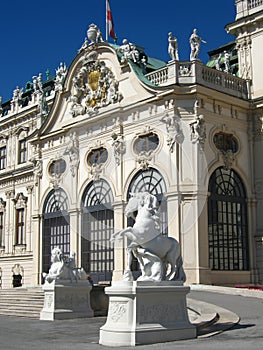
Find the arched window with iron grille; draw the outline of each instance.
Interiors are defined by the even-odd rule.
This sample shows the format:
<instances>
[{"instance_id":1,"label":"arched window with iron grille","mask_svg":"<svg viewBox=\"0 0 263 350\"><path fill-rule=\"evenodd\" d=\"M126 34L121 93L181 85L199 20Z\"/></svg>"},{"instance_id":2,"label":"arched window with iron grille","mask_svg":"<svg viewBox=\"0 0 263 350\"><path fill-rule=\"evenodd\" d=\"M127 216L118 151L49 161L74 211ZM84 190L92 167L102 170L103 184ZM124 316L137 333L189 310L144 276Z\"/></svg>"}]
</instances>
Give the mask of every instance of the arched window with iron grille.
<instances>
[{"instance_id":1,"label":"arched window with iron grille","mask_svg":"<svg viewBox=\"0 0 263 350\"><path fill-rule=\"evenodd\" d=\"M109 184L104 180L100 179L100 180L91 182L87 187L83 194L81 206L82 206L82 222L81 245L81 265L92 278L95 283L102 281L110 281L112 278L112 274L114 267L114 250L110 241L111 235L114 231L114 212L112 207L113 199L113 195Z\"/></svg>"},{"instance_id":2,"label":"arched window with iron grille","mask_svg":"<svg viewBox=\"0 0 263 350\"><path fill-rule=\"evenodd\" d=\"M159 208L160 214L161 232L166 235L168 234L167 226L168 228L167 219L167 203L164 195L166 192L166 185L162 176L159 171L152 168L138 172L134 177L131 182L128 189L127 198L127 203L130 197L130 193L143 192L148 192L153 195L157 197L160 206Z\"/></svg>"},{"instance_id":3,"label":"arched window with iron grille","mask_svg":"<svg viewBox=\"0 0 263 350\"><path fill-rule=\"evenodd\" d=\"M70 252L70 219L68 211L69 205L67 196L65 192L61 189L53 189L48 195L45 201L43 211L43 240L42 251L43 271L48 273L51 263L50 261L51 257L51 252L54 247L58 246L62 250L63 254L68 255Z\"/></svg>"},{"instance_id":4,"label":"arched window with iron grille","mask_svg":"<svg viewBox=\"0 0 263 350\"><path fill-rule=\"evenodd\" d=\"M247 204L246 197L246 193L244 185L239 175L233 169L226 169L223 167L218 167L213 173L210 178L209 184L208 215L209 260L211 270L249 270L248 244Z\"/></svg>"},{"instance_id":5,"label":"arched window with iron grille","mask_svg":"<svg viewBox=\"0 0 263 350\"><path fill-rule=\"evenodd\" d=\"M160 228L163 235L168 235L168 229L167 206L167 202L165 197L166 189L166 185L164 180L160 172L152 168L148 168L150 169L140 171L134 176L129 186L127 196L127 203L130 197L130 193L147 192L155 196L159 202ZM139 265L136 258L134 258L132 264L132 271L139 271ZM127 226L134 226L134 221L132 218L128 218L127 222Z\"/></svg>"}]
</instances>

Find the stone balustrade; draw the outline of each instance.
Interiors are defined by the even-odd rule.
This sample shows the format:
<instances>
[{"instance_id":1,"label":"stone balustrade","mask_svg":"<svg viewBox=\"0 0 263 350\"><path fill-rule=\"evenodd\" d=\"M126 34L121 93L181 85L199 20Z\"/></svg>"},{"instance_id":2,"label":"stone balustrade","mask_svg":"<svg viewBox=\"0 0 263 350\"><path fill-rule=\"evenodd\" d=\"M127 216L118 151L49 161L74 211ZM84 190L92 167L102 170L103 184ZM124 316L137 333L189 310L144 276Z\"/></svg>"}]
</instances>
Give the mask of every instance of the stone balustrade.
<instances>
[{"instance_id":1,"label":"stone balustrade","mask_svg":"<svg viewBox=\"0 0 263 350\"><path fill-rule=\"evenodd\" d=\"M153 72L146 75L147 79L152 83L159 86L168 86L174 84L186 85L193 84L197 84L229 94L233 96L249 99L250 97L250 81L245 80L228 73L204 66L201 61L185 62L174 61L168 63L166 67Z\"/></svg>"},{"instance_id":2,"label":"stone balustrade","mask_svg":"<svg viewBox=\"0 0 263 350\"><path fill-rule=\"evenodd\" d=\"M263 5L263 0L236 0L236 20L239 19L240 19L253 14L263 9ZM261 7L262 7L262 8L258 8Z\"/></svg>"},{"instance_id":3,"label":"stone balustrade","mask_svg":"<svg viewBox=\"0 0 263 350\"><path fill-rule=\"evenodd\" d=\"M248 3L248 8L251 9L261 5L263 5L263 0L249 0Z\"/></svg>"}]
</instances>

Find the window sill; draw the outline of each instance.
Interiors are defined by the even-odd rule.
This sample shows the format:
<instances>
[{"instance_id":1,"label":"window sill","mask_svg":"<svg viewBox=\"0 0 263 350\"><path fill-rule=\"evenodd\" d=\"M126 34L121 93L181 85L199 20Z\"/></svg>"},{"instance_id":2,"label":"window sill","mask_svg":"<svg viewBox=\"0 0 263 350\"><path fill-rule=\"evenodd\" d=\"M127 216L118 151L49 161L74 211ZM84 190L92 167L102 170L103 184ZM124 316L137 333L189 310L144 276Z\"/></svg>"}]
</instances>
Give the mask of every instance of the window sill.
<instances>
[{"instance_id":1,"label":"window sill","mask_svg":"<svg viewBox=\"0 0 263 350\"><path fill-rule=\"evenodd\" d=\"M14 254L17 255L21 255L26 253L26 244L17 244L15 245L14 246Z\"/></svg>"}]
</instances>

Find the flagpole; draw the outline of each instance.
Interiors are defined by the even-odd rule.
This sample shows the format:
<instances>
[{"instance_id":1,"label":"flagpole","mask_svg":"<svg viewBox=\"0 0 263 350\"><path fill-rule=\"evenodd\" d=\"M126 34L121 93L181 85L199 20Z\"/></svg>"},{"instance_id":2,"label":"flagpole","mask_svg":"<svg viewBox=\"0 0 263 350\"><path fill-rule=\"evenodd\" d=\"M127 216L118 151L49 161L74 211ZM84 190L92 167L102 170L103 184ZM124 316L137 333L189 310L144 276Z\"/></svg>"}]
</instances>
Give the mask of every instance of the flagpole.
<instances>
[{"instance_id":1,"label":"flagpole","mask_svg":"<svg viewBox=\"0 0 263 350\"><path fill-rule=\"evenodd\" d=\"M106 39L106 42L108 42L108 0L106 0L106 37L105 35Z\"/></svg>"}]
</instances>

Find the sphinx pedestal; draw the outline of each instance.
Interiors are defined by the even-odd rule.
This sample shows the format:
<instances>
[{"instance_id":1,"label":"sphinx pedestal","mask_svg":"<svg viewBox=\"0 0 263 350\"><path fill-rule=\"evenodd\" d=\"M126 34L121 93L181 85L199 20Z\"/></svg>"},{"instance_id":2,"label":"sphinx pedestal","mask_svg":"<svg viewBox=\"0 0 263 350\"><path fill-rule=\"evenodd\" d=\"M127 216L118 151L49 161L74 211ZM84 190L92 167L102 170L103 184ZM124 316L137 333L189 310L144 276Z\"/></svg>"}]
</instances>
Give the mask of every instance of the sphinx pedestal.
<instances>
[{"instance_id":1,"label":"sphinx pedestal","mask_svg":"<svg viewBox=\"0 0 263 350\"><path fill-rule=\"evenodd\" d=\"M57 280L50 283L46 282L42 287L44 291L44 306L40 314L40 320L52 321L56 319L67 319L82 318L93 317L93 311L90 305L90 292L92 287L88 281L83 281L73 282L66 280Z\"/></svg>"},{"instance_id":2,"label":"sphinx pedestal","mask_svg":"<svg viewBox=\"0 0 263 350\"><path fill-rule=\"evenodd\" d=\"M162 281L164 282L147 282L143 281L127 282L113 282L112 286L105 288L106 295L109 295L109 309L106 323L100 329L100 335L99 344L109 346L131 346L196 338L196 329L189 321L186 303L186 295L190 292L190 287L183 286L180 282Z\"/></svg>"}]
</instances>

